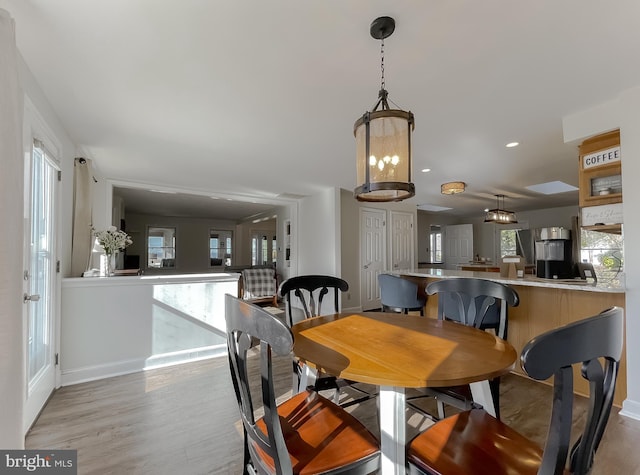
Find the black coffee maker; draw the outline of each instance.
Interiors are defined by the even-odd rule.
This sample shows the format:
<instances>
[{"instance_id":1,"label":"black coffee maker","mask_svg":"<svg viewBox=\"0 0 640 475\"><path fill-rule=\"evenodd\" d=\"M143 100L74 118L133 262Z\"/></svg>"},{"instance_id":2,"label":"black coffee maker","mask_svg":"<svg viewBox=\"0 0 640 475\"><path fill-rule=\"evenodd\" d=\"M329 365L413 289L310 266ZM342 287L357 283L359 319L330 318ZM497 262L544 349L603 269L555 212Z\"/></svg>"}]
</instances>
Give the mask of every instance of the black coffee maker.
<instances>
[{"instance_id":1,"label":"black coffee maker","mask_svg":"<svg viewBox=\"0 0 640 475\"><path fill-rule=\"evenodd\" d=\"M574 274L572 255L572 247L570 230L562 227L540 228L536 234L535 248L537 277L547 279L568 279L573 278Z\"/></svg>"}]
</instances>

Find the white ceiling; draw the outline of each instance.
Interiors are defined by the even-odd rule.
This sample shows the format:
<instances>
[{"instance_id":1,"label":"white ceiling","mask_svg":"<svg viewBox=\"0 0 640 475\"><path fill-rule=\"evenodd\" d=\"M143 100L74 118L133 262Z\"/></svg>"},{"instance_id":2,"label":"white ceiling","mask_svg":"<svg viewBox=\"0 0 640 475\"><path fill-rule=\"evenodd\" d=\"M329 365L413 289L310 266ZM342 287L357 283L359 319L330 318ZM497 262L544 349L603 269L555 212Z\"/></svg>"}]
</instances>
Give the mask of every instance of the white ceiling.
<instances>
[{"instance_id":1,"label":"white ceiling","mask_svg":"<svg viewBox=\"0 0 640 475\"><path fill-rule=\"evenodd\" d=\"M164 189L160 190L118 186L113 189L114 196L121 198L125 206L125 212L127 216L131 213L190 218L202 218L235 221L242 221L251 219L262 220L274 216L270 212L274 210L275 205L272 199L268 203L245 199L232 199L223 197L177 192L168 192Z\"/></svg>"},{"instance_id":2,"label":"white ceiling","mask_svg":"<svg viewBox=\"0 0 640 475\"><path fill-rule=\"evenodd\" d=\"M640 84L640 27L640 3L636 0L437 1L323 0L216 1L210 0L0 0L15 20L18 48L70 135L105 177L206 193L219 192L270 199L282 194L307 195L327 187L355 188L353 122L375 104L380 83L380 43L368 34L372 19L386 14L396 19L396 31L385 43L385 78L391 101L415 114L414 161L415 203L452 207L455 214L474 215L495 204L495 193L506 194L505 206L514 211L577 204L577 191L548 196L525 190L526 186L557 180L578 186L577 144L563 144L562 117L616 97L619 92ZM454 180L466 181L467 192L452 197L439 194L440 183ZM510 141L519 141L520 147L504 148Z\"/></svg>"}]
</instances>

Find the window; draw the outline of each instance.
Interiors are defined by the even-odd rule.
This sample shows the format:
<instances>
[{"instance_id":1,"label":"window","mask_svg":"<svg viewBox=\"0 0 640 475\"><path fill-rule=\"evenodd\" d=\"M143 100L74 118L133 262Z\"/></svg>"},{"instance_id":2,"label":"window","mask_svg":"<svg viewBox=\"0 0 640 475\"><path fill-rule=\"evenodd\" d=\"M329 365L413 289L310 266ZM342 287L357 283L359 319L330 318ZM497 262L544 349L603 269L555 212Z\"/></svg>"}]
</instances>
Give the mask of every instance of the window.
<instances>
[{"instance_id":1,"label":"window","mask_svg":"<svg viewBox=\"0 0 640 475\"><path fill-rule=\"evenodd\" d=\"M147 237L147 268L175 268L175 228L171 227L149 227Z\"/></svg>"},{"instance_id":2,"label":"window","mask_svg":"<svg viewBox=\"0 0 640 475\"><path fill-rule=\"evenodd\" d=\"M228 266L232 265L232 238L233 234L232 231L226 230L210 230L209 242L210 256L210 267L224 266Z\"/></svg>"},{"instance_id":3,"label":"window","mask_svg":"<svg viewBox=\"0 0 640 475\"><path fill-rule=\"evenodd\" d=\"M275 263L277 262L277 245L276 236L273 236L272 243L272 248L271 252L272 262Z\"/></svg>"},{"instance_id":4,"label":"window","mask_svg":"<svg viewBox=\"0 0 640 475\"><path fill-rule=\"evenodd\" d=\"M500 257L516 255L518 254L517 245L517 229L501 229L500 232Z\"/></svg>"},{"instance_id":5,"label":"window","mask_svg":"<svg viewBox=\"0 0 640 475\"><path fill-rule=\"evenodd\" d=\"M582 262L587 262L592 264L599 280L612 280L617 278L619 273L623 270L623 239L621 235L587 230L583 229L580 233L580 241L581 247L580 258Z\"/></svg>"},{"instance_id":6,"label":"window","mask_svg":"<svg viewBox=\"0 0 640 475\"><path fill-rule=\"evenodd\" d=\"M442 231L440 226L430 226L430 249L429 254L431 263L442 263Z\"/></svg>"},{"instance_id":7,"label":"window","mask_svg":"<svg viewBox=\"0 0 640 475\"><path fill-rule=\"evenodd\" d=\"M251 243L252 261L252 265L262 265L266 264L266 260L267 254L265 254L267 246L267 239L266 235L253 235Z\"/></svg>"},{"instance_id":8,"label":"window","mask_svg":"<svg viewBox=\"0 0 640 475\"><path fill-rule=\"evenodd\" d=\"M251 245L252 265L267 265L275 263L277 255L276 236L271 239L269 239L267 235L261 234L254 234L251 240Z\"/></svg>"}]
</instances>

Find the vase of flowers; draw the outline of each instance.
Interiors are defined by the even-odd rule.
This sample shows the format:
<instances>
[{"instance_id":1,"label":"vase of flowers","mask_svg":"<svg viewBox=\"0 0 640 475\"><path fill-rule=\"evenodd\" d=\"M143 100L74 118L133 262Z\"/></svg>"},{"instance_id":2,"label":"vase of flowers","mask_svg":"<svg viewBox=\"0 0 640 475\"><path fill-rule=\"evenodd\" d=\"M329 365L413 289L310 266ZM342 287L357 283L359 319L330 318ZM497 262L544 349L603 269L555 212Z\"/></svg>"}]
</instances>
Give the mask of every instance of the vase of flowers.
<instances>
[{"instance_id":1,"label":"vase of flowers","mask_svg":"<svg viewBox=\"0 0 640 475\"><path fill-rule=\"evenodd\" d=\"M104 251L106 259L106 268L105 275L109 276L114 274L116 257L117 253L123 250L127 247L132 244L132 240L128 234L123 231L119 230L114 226L111 226L105 230L99 231L94 231L94 235L98 243Z\"/></svg>"}]
</instances>

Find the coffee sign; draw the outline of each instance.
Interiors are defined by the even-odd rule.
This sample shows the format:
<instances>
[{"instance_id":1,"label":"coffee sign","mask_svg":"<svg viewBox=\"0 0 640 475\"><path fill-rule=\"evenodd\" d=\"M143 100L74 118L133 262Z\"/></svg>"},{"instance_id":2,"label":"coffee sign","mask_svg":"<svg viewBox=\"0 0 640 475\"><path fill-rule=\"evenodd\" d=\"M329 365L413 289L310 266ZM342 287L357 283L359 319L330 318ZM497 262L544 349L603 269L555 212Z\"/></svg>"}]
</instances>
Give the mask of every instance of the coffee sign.
<instances>
[{"instance_id":1,"label":"coffee sign","mask_svg":"<svg viewBox=\"0 0 640 475\"><path fill-rule=\"evenodd\" d=\"M616 162L621 160L620 145L606 150L602 150L589 154L583 156L583 169L604 165L610 163Z\"/></svg>"}]
</instances>

